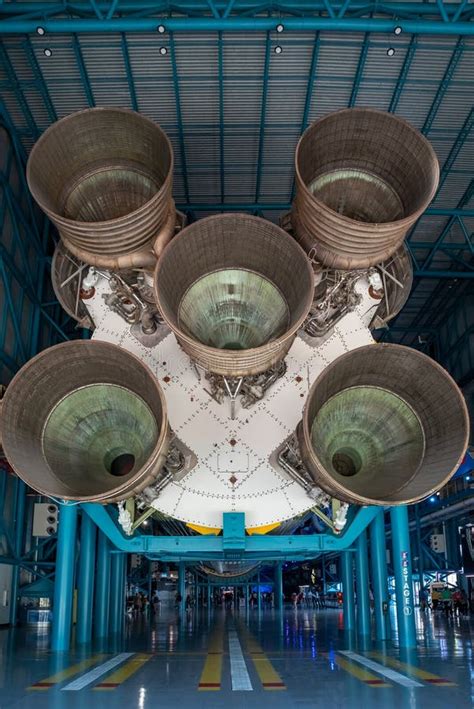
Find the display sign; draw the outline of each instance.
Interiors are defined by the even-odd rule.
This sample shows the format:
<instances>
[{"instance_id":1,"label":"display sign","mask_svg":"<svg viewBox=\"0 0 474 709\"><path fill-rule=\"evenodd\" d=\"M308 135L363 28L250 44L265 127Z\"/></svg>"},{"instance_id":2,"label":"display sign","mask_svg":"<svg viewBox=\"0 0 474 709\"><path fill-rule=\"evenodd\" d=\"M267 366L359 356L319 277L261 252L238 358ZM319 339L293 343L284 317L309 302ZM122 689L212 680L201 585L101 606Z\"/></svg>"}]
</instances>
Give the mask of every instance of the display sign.
<instances>
[{"instance_id":1,"label":"display sign","mask_svg":"<svg viewBox=\"0 0 474 709\"><path fill-rule=\"evenodd\" d=\"M402 564L403 590L403 613L407 616L411 615L413 611L412 607L411 596L411 592L409 580L410 579L409 570L409 559L407 550L401 552Z\"/></svg>"}]
</instances>

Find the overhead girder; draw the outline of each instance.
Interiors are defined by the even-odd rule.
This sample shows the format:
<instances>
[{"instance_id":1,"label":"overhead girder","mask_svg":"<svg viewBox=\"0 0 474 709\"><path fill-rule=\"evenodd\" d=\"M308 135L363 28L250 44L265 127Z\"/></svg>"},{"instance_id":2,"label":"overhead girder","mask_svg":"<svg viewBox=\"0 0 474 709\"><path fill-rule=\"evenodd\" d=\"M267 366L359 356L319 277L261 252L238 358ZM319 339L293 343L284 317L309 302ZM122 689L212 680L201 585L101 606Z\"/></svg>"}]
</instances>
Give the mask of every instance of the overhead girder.
<instances>
[{"instance_id":1,"label":"overhead girder","mask_svg":"<svg viewBox=\"0 0 474 709\"><path fill-rule=\"evenodd\" d=\"M46 32L154 32L160 22L165 32L234 31L268 31L285 29L298 31L325 30L343 32L391 32L397 27L408 33L472 35L474 31L472 23L472 6L465 0L458 2L416 3L402 2L362 2L358 0L335 1L321 0L311 3L300 0L272 3L273 16L261 17L261 3L244 0L209 0L198 2L177 2L173 4L173 14L169 13L169 3L159 3L142 0L136 3L102 2L80 0L76 3L50 3L40 2L10 3L0 6L0 14L5 18L0 24L0 33L35 32L39 21Z\"/></svg>"}]
</instances>

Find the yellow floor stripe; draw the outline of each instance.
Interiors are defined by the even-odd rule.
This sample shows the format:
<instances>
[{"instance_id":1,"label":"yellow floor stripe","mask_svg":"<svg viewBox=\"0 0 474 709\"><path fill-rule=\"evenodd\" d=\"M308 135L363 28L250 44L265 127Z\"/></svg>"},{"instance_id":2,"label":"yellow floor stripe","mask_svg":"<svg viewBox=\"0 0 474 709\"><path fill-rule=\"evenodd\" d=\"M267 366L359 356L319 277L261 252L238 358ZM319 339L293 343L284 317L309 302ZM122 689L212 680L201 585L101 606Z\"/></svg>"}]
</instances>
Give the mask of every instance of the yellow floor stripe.
<instances>
[{"instance_id":1,"label":"yellow floor stripe","mask_svg":"<svg viewBox=\"0 0 474 709\"><path fill-rule=\"evenodd\" d=\"M219 691L221 688L222 662L224 645L224 626L218 626L214 631L209 641L208 652L202 673L199 682L198 691Z\"/></svg>"},{"instance_id":2,"label":"yellow floor stripe","mask_svg":"<svg viewBox=\"0 0 474 709\"><path fill-rule=\"evenodd\" d=\"M400 661L394 658L386 656L379 652L375 651L364 653L379 660L384 664L392 667L395 669L403 670L425 681L430 684L438 686L458 686L450 680L442 678L432 673L412 665Z\"/></svg>"},{"instance_id":3,"label":"yellow floor stripe","mask_svg":"<svg viewBox=\"0 0 474 709\"><path fill-rule=\"evenodd\" d=\"M51 676L32 685L27 688L29 690L47 690L52 686L61 682L77 674L103 659L107 656L103 654L97 654L65 669Z\"/></svg>"},{"instance_id":4,"label":"yellow floor stripe","mask_svg":"<svg viewBox=\"0 0 474 709\"><path fill-rule=\"evenodd\" d=\"M117 687L143 667L146 662L153 656L149 654L138 654L120 667L102 682L94 687L94 690L107 691L116 689Z\"/></svg>"},{"instance_id":5,"label":"yellow floor stripe","mask_svg":"<svg viewBox=\"0 0 474 709\"><path fill-rule=\"evenodd\" d=\"M264 689L270 691L279 691L288 689L285 684L256 639L248 630L245 626L240 625L239 628L243 638L245 648L250 655L257 673Z\"/></svg>"},{"instance_id":6,"label":"yellow floor stripe","mask_svg":"<svg viewBox=\"0 0 474 709\"><path fill-rule=\"evenodd\" d=\"M337 654L334 659L337 665L350 674L371 687L380 688L384 688L392 686L379 677L373 674L361 666ZM328 657L328 653L322 653L323 657Z\"/></svg>"}]
</instances>

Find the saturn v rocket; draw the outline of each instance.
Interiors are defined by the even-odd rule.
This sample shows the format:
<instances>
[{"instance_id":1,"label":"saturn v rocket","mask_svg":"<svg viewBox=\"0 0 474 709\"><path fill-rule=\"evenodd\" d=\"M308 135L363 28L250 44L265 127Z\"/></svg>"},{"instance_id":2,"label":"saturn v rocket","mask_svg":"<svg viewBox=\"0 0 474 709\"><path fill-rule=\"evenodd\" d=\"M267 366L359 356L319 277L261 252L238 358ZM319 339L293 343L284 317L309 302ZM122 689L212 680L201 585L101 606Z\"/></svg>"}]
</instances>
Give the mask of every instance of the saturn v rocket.
<instances>
[{"instance_id":1,"label":"saturn v rocket","mask_svg":"<svg viewBox=\"0 0 474 709\"><path fill-rule=\"evenodd\" d=\"M399 117L371 109L348 109L326 116L309 127L299 141L295 155L296 194L292 210L277 225L246 214L215 215L186 226L172 199L173 153L169 139L156 124L132 111L106 108L82 111L54 123L32 148L26 174L32 195L58 229L60 240L53 260L52 281L61 304L80 325L92 329L92 340L67 342L41 352L16 374L3 399L1 429L4 452L19 477L40 493L62 499L119 504L122 528L130 534L136 518L148 509L189 533L220 530L223 511L243 511L249 533L286 531L307 512L315 512L335 534L344 528L348 505L396 505L416 502L440 489L456 471L468 444L469 420L463 396L447 372L424 354L402 346L375 343L370 330L385 324L404 306L413 276L403 237L435 196L440 169L432 147L420 133Z\"/></svg>"}]
</instances>

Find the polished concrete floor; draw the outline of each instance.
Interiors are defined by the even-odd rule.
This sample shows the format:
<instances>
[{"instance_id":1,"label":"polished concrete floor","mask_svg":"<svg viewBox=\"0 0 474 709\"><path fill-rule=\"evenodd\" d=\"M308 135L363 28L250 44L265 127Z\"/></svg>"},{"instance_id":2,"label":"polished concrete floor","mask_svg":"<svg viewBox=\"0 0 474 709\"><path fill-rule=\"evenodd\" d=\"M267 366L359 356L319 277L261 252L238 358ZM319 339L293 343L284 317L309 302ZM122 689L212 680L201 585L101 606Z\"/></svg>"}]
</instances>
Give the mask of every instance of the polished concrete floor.
<instances>
[{"instance_id":1,"label":"polished concrete floor","mask_svg":"<svg viewBox=\"0 0 474 709\"><path fill-rule=\"evenodd\" d=\"M308 707L378 709L401 707L411 709L462 709L474 706L474 658L471 632L474 628L474 618L448 618L430 613L417 613L418 649L407 654L396 649L396 635L386 646L359 642L342 631L342 613L336 610L287 609L281 614L273 609L244 611L193 611L180 618L173 609L163 609L155 620L141 617L127 622L125 636L121 642L110 640L105 646L56 655L48 651L48 632L0 629L0 709L57 709L126 707L131 709L211 707L279 708Z\"/></svg>"}]
</instances>

